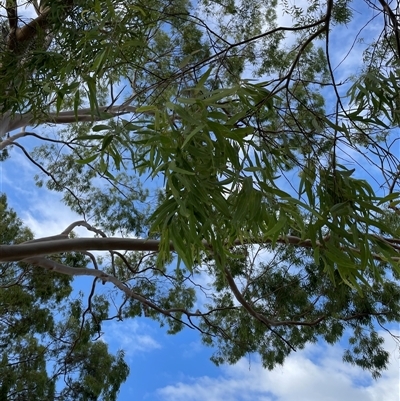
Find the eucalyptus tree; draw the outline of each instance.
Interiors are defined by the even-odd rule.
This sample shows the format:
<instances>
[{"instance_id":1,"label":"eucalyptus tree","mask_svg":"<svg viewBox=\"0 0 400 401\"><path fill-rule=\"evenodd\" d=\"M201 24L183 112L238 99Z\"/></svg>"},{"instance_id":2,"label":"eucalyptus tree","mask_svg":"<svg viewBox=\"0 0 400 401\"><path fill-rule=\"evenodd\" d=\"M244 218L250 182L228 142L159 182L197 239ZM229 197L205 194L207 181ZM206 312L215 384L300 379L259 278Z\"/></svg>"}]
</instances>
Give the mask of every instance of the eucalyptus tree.
<instances>
[{"instance_id":1,"label":"eucalyptus tree","mask_svg":"<svg viewBox=\"0 0 400 401\"><path fill-rule=\"evenodd\" d=\"M62 193L64 202L83 217L58 235L0 248L0 262L22 262L68 276L87 275L98 281L110 282L121 291L122 301L116 317L148 316L169 324L172 334L187 325L200 330L205 343L217 346L214 362L234 362L249 352L258 352L268 369L281 362L292 351L321 337L331 344L339 340L347 328L353 332L344 360L370 370L376 378L389 360L375 326L399 322L399 227L397 219L399 162L393 135L398 123L397 84L400 41L396 14L385 1L362 3L363 12L377 13L384 34L367 43L359 75L337 82L332 59L332 36L345 25L354 22L350 0L305 1L304 9L284 1L195 1L83 1L27 2L37 16L24 18L17 1L6 1L3 22L4 39L0 62L2 78L0 147L6 160L9 147L19 148L38 169L37 184ZM211 301L195 311L195 279L200 274L209 275L212 287L204 289ZM79 269L52 256L64 252L81 252L90 257L91 266ZM34 132L44 124L69 124L54 136ZM366 162L382 177L374 177L380 188L361 176ZM71 232L78 225L96 233L94 238L75 238ZM25 136L40 141L34 149L22 146ZM96 260L92 250L110 251L110 257ZM149 179L162 188L158 193L150 193ZM278 20L283 12L293 23L283 26ZM261 251L268 253L262 262L256 257ZM251 73L254 80L244 78Z\"/></svg>"},{"instance_id":2,"label":"eucalyptus tree","mask_svg":"<svg viewBox=\"0 0 400 401\"><path fill-rule=\"evenodd\" d=\"M34 268L23 262L1 263L0 280L1 285L0 300L0 398L10 400L81 400L94 399L115 400L121 383L126 379L129 369L123 359L122 350L116 355L109 354L107 345L101 341L96 341L100 336L101 321L108 316L108 300L98 295L91 295L89 307L85 309L83 295L73 294L72 277ZM31 232L8 206L6 198L3 194L0 198L0 236L2 244L14 244L32 240L33 236ZM88 261L86 256L80 253L70 253L58 256L54 259L78 269L86 269Z\"/></svg>"}]
</instances>

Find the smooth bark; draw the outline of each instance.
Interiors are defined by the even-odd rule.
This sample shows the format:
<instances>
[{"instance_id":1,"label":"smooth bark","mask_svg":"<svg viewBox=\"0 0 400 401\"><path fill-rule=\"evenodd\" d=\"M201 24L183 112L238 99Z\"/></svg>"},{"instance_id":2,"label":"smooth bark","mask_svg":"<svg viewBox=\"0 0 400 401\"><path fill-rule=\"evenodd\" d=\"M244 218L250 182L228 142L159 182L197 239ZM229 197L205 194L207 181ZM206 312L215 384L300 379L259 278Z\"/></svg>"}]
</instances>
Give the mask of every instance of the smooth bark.
<instances>
[{"instance_id":1,"label":"smooth bark","mask_svg":"<svg viewBox=\"0 0 400 401\"><path fill-rule=\"evenodd\" d=\"M149 251L158 252L160 243L159 240L146 239L116 238L103 237L99 238L65 238L65 234L61 234L55 236L43 238L16 245L0 245L0 262L20 261L30 257L50 255L55 253L68 252L103 251L115 251L119 250L130 251ZM275 243L309 248L313 247L312 241L308 239L304 240L295 236L279 237ZM390 238L378 237L396 250L399 250L398 240L388 239ZM249 245L253 244L256 245L271 243L269 238L251 241L250 240L243 243ZM342 246L341 252L352 252L356 254L360 254L360 249L349 247L343 248ZM377 254L370 255L376 260L380 261L385 260L381 255ZM203 240L204 249L212 250L210 244ZM238 246L244 244L237 239L231 246ZM391 257L392 261L396 262L400 262L400 257ZM323 248L325 244L317 241L316 246ZM174 251L172 243L169 250Z\"/></svg>"},{"instance_id":2,"label":"smooth bark","mask_svg":"<svg viewBox=\"0 0 400 401\"><path fill-rule=\"evenodd\" d=\"M90 122L107 120L111 118L136 112L136 108L132 106L114 106L110 107L101 107L99 110L102 115L94 115L90 108L79 109L76 114L73 110L56 113L49 113L45 115L39 120L31 113L22 114L18 113L14 114L11 118L10 112L3 115L0 121L0 138L4 138L9 133L17 129L21 129L21 131L0 142L0 150L1 150L10 145L17 139L26 135L25 132L25 127L30 126L34 126L44 124L67 124L79 122Z\"/></svg>"}]
</instances>

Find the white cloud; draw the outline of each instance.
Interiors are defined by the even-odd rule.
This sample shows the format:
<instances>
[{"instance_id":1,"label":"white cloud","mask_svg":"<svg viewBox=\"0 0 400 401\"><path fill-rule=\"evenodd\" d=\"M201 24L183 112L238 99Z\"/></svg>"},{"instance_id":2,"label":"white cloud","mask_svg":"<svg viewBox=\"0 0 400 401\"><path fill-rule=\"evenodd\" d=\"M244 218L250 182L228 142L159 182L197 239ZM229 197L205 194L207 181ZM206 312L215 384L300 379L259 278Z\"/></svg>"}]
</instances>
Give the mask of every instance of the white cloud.
<instances>
[{"instance_id":1,"label":"white cloud","mask_svg":"<svg viewBox=\"0 0 400 401\"><path fill-rule=\"evenodd\" d=\"M378 381L371 380L369 373L342 362L343 349L339 346L331 347L323 345L309 345L305 350L291 355L286 361L283 367L277 367L272 371L265 370L259 362L253 362L243 359L236 365L222 367L222 376L214 378L206 376L194 378L158 389L157 393L161 401L215 401L219 400L230 401L260 400L267 401L351 401L355 400L372 401L398 401L400 396L399 389L399 369L398 356L393 339L384 333L386 349L391 353L391 363L389 368Z\"/></svg>"},{"instance_id":2,"label":"white cloud","mask_svg":"<svg viewBox=\"0 0 400 401\"><path fill-rule=\"evenodd\" d=\"M38 188L33 180L33 176L39 172L38 168L31 163L18 149L14 150L10 158L0 165L0 191L11 192L7 187L12 188L12 197L9 197L10 206L14 208L21 219L33 232L36 238L44 237L59 234L73 222L82 219L79 215L71 211L66 205L62 203L62 195L59 193L48 191L46 187ZM77 228L75 231L81 236L94 236L85 229Z\"/></svg>"},{"instance_id":3,"label":"white cloud","mask_svg":"<svg viewBox=\"0 0 400 401\"><path fill-rule=\"evenodd\" d=\"M24 223L33 231L36 238L39 238L59 234L69 226L72 222L83 219L80 216L73 212L65 205L61 201L61 197L57 194L42 190L38 190L31 193L28 209L21 212L20 216ZM93 236L93 234L82 228L79 227L73 230L81 236L89 237Z\"/></svg>"},{"instance_id":4,"label":"white cloud","mask_svg":"<svg viewBox=\"0 0 400 401\"><path fill-rule=\"evenodd\" d=\"M125 321L123 325L121 323L113 322L106 323L104 324L106 334L103 336L103 340L108 343L112 343L112 345L116 345L119 349L123 349L127 357L131 357L135 354L142 352L149 352L161 348L160 343L153 338L149 333L151 330L150 326L149 326L136 320Z\"/></svg>"},{"instance_id":5,"label":"white cloud","mask_svg":"<svg viewBox=\"0 0 400 401\"><path fill-rule=\"evenodd\" d=\"M76 221L82 220L82 216L80 216L63 203L61 193L50 191L44 186L40 188L36 185L33 176L40 173L39 169L35 166L19 151L13 151L11 157L0 165L0 192L5 192L9 194L8 202L13 209L17 212L18 216L23 222L27 226L33 231L35 238L39 238L59 234L67 228L72 223ZM91 237L95 234L81 227L77 227L73 231L82 237Z\"/></svg>"},{"instance_id":6,"label":"white cloud","mask_svg":"<svg viewBox=\"0 0 400 401\"><path fill-rule=\"evenodd\" d=\"M183 357L188 358L192 358L197 355L201 353L204 349L204 345L202 344L200 340L196 341L193 341L189 343L186 345L183 353Z\"/></svg>"}]
</instances>

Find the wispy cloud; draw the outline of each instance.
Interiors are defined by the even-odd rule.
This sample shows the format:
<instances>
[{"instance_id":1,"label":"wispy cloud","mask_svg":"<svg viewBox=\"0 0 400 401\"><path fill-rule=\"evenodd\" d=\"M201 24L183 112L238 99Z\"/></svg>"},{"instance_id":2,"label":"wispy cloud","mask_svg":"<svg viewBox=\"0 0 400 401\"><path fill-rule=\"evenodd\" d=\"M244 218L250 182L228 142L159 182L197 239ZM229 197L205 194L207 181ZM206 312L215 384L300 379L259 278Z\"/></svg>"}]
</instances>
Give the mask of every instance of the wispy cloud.
<instances>
[{"instance_id":1,"label":"wispy cloud","mask_svg":"<svg viewBox=\"0 0 400 401\"><path fill-rule=\"evenodd\" d=\"M28 227L33 231L36 238L37 238L59 234L73 222L81 219L82 218L73 212L65 205L61 201L60 197L53 193L39 191L41 192L32 192L30 200L31 200L29 207L20 214L21 218ZM79 228L73 229L81 236L93 236L93 234L84 229Z\"/></svg>"},{"instance_id":2,"label":"wispy cloud","mask_svg":"<svg viewBox=\"0 0 400 401\"><path fill-rule=\"evenodd\" d=\"M148 352L161 348L161 344L149 334L152 331L150 327L144 323L140 322L137 320L130 320L123 323L112 322L104 324L106 333L102 339L111 345L124 350L127 357L131 357L135 354L139 353Z\"/></svg>"}]
</instances>

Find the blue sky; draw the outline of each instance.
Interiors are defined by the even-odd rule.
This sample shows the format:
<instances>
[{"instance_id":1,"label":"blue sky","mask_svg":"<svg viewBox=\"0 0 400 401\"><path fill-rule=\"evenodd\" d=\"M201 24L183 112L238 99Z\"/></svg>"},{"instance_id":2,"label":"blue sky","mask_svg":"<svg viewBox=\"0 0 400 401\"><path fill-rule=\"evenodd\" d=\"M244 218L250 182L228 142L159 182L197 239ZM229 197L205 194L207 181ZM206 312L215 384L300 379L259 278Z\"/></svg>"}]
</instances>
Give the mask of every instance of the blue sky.
<instances>
[{"instance_id":1,"label":"blue sky","mask_svg":"<svg viewBox=\"0 0 400 401\"><path fill-rule=\"evenodd\" d=\"M400 401L399 376L399 351L393 339L385 332L385 346L391 356L389 368L378 381L371 381L369 373L341 362L346 345L345 341L332 347L321 343L311 345L289 356L283 366L278 366L272 371L263 369L257 356L253 355L242 359L237 365L216 367L209 359L213 350L203 346L198 333L188 329L174 336L168 335L165 328L160 328L157 323L145 318L104 324L104 339L113 351L124 349L131 373L126 383L122 385L119 400L174 401L245 401L249 400L272 401L351 401L355 400L372 401ZM61 203L59 195L35 187L32 178L38 170L16 149L10 160L0 165L0 191L7 194L10 205L33 231L36 237L58 234L72 222L81 219ZM358 26L352 25L333 32L331 37L333 61L338 64L350 48ZM363 45L356 45L351 53L340 66L336 72L338 80L348 77L349 73L356 73L360 67ZM371 24L364 32L363 37L375 36L378 25ZM78 288L85 288L87 281L79 278L75 280ZM281 25L290 25L290 19L282 16ZM400 327L393 326L392 334L400 335ZM361 7L359 11L360 22L366 18ZM84 230L76 230L80 236L87 235ZM365 171L365 178L371 180L370 176ZM298 5L305 2L292 1ZM359 155L354 154L358 161Z\"/></svg>"}]
</instances>

